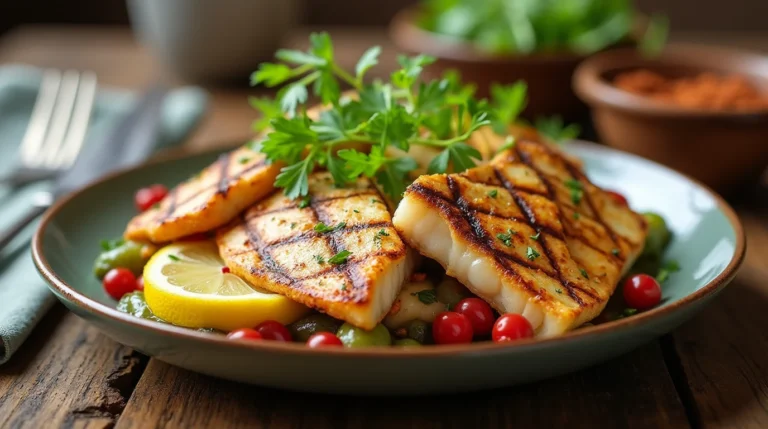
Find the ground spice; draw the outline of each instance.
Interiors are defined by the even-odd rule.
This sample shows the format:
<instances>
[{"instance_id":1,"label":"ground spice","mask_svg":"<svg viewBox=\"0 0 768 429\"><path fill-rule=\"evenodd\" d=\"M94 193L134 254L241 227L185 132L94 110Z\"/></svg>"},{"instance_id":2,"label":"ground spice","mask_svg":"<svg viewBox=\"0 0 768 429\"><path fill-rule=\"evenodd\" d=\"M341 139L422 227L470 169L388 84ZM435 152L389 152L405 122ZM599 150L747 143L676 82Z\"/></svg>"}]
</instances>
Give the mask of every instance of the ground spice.
<instances>
[{"instance_id":1,"label":"ground spice","mask_svg":"<svg viewBox=\"0 0 768 429\"><path fill-rule=\"evenodd\" d=\"M719 75L709 72L701 73L694 76L675 78L666 77L656 72L644 69L620 73L612 83L617 87L631 93L678 105L684 107L706 110L732 111L757 110L768 109L768 95L762 93L744 77L736 75Z\"/></svg>"}]
</instances>

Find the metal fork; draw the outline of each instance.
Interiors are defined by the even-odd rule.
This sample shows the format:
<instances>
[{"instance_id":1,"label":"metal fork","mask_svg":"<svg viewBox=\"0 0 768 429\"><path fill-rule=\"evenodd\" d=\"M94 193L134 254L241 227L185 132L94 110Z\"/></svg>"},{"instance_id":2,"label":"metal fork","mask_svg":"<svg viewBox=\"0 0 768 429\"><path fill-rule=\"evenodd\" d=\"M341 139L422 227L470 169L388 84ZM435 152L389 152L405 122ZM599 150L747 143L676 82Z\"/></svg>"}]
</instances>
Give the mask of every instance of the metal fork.
<instances>
[{"instance_id":1,"label":"metal fork","mask_svg":"<svg viewBox=\"0 0 768 429\"><path fill-rule=\"evenodd\" d=\"M49 69L44 71L39 91L28 126L19 149L19 164L10 174L0 179L0 183L7 186L16 187L35 181L51 178L70 167L75 161L83 146L96 92L97 82L95 74L89 71L80 72L73 70L62 71Z\"/></svg>"}]
</instances>

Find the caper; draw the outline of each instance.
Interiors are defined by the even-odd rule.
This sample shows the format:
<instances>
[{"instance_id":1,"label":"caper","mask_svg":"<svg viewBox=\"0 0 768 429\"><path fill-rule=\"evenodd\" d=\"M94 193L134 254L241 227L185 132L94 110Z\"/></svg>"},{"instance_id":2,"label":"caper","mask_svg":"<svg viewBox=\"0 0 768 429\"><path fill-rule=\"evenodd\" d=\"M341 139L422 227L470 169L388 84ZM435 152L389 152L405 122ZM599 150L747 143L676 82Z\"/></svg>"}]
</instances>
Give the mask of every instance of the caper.
<instances>
[{"instance_id":1,"label":"caper","mask_svg":"<svg viewBox=\"0 0 768 429\"><path fill-rule=\"evenodd\" d=\"M335 333L339 328L342 322L325 314L319 313L313 313L289 325L288 328L292 335L294 341L302 342L306 342L310 336L318 332L326 332Z\"/></svg>"},{"instance_id":2,"label":"caper","mask_svg":"<svg viewBox=\"0 0 768 429\"><path fill-rule=\"evenodd\" d=\"M384 325L378 324L373 330L369 331L354 326L348 323L344 323L339 329L336 334L346 347L389 346L392 342L390 333Z\"/></svg>"},{"instance_id":3,"label":"caper","mask_svg":"<svg viewBox=\"0 0 768 429\"><path fill-rule=\"evenodd\" d=\"M407 326L407 337L416 341L423 344L427 341L430 335L430 325L426 322L418 319L410 322Z\"/></svg>"}]
</instances>

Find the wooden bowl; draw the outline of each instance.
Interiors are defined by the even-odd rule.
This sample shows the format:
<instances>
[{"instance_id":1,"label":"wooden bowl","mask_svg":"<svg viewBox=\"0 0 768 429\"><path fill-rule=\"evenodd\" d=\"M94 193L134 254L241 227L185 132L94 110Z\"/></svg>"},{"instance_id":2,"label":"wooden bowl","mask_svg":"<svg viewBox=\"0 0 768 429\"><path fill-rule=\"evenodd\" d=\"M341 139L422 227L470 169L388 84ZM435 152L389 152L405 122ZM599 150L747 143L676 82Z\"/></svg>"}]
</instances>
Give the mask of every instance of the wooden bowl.
<instances>
[{"instance_id":1,"label":"wooden bowl","mask_svg":"<svg viewBox=\"0 0 768 429\"><path fill-rule=\"evenodd\" d=\"M417 6L401 10L390 23L390 35L397 47L412 54L422 53L436 57L438 61L424 71L426 78L438 78L446 69L455 69L461 72L463 80L477 84L477 94L482 97L488 96L491 83L509 84L521 79L528 83L528 105L523 115L531 119L541 116L559 115L570 121L575 121L586 117L588 113L587 108L575 95L571 88L571 77L577 65L583 60L585 56L567 52L514 55L492 54L478 50L473 44L437 34L420 28L416 23L420 12Z\"/></svg>"},{"instance_id":2,"label":"wooden bowl","mask_svg":"<svg viewBox=\"0 0 768 429\"><path fill-rule=\"evenodd\" d=\"M611 80L620 72L642 68L673 77L691 76L706 71L721 74L733 74L745 77L760 90L768 94L768 57L734 49L673 43L661 55L653 59L643 57L634 50L621 49L596 55L582 63L574 73L573 86L576 94L590 106L594 125L602 141L612 146L662 163L691 176L721 191L728 191L757 179L768 164L768 110L750 112L708 111L677 106L626 92L612 85Z\"/></svg>"}]
</instances>

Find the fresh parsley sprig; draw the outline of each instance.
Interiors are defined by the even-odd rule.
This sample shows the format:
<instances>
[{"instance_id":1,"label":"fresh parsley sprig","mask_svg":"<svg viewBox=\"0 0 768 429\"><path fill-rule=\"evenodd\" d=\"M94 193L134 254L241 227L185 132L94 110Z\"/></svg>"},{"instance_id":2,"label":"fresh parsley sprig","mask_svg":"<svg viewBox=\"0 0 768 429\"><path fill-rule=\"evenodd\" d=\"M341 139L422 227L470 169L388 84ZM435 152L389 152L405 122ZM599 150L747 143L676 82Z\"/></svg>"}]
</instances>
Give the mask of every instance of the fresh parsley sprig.
<instances>
[{"instance_id":1,"label":"fresh parsley sprig","mask_svg":"<svg viewBox=\"0 0 768 429\"><path fill-rule=\"evenodd\" d=\"M393 156L387 149L395 148L407 153L412 145L428 146L441 150L428 167L429 173L442 173L450 170L461 171L474 167L481 156L479 151L466 143L472 134L481 127L491 125L499 132L506 132L507 125L514 121L526 103L526 86L522 82L507 86L494 85L491 101L474 99L474 86L462 84L458 73L446 73L442 79L422 83L420 77L424 68L436 60L431 56L398 57L400 68L392 73L388 82L377 81L365 82L365 75L378 61L381 49L375 46L365 51L358 61L353 74L343 69L336 61L330 36L326 33L315 33L310 36L309 51L280 50L275 54L280 63L264 63L251 77L252 85L263 84L269 87L282 86L273 102L253 98L250 103L265 116L254 125L256 129L262 130L269 126L272 130L253 147L265 154L269 162L284 164L275 182L290 199L308 195L308 177L316 167L326 168L331 174L336 186L342 186L362 176L374 178L389 197L397 201L408 183L409 173L419 166L410 156ZM310 90L322 102L324 110L318 115L307 113L306 106ZM343 84L355 90L355 96L345 96L340 89ZM342 147L354 143L354 148Z\"/></svg>"}]
</instances>

